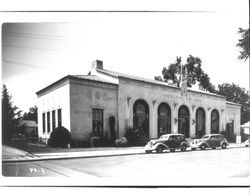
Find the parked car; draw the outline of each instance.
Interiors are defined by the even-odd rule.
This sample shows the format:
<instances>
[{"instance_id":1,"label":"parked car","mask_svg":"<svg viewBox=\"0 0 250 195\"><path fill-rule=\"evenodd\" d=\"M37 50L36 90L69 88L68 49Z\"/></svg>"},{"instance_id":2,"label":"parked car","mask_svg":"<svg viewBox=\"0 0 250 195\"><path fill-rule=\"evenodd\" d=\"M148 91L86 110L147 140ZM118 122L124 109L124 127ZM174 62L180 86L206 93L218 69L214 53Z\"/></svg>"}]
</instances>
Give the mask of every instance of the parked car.
<instances>
[{"instance_id":1,"label":"parked car","mask_svg":"<svg viewBox=\"0 0 250 195\"><path fill-rule=\"evenodd\" d=\"M205 150L207 148L217 149L215 148L217 147L221 147L222 149L226 149L226 148L229 144L225 137L221 134L208 134L210 135L205 135L201 138L203 139L194 139L191 143L191 148L192 150L196 150L198 148Z\"/></svg>"},{"instance_id":2,"label":"parked car","mask_svg":"<svg viewBox=\"0 0 250 195\"><path fill-rule=\"evenodd\" d=\"M164 151L165 150L169 150L173 153L176 149L180 149L182 151L186 151L186 148L190 146L188 142L185 138L183 134L164 134L158 139L154 140L150 140L144 148L145 152L148 153L152 153L153 151L157 151L155 152L160 153Z\"/></svg>"},{"instance_id":3,"label":"parked car","mask_svg":"<svg viewBox=\"0 0 250 195\"><path fill-rule=\"evenodd\" d=\"M249 140L249 139L244 142L245 147L250 147Z\"/></svg>"}]
</instances>

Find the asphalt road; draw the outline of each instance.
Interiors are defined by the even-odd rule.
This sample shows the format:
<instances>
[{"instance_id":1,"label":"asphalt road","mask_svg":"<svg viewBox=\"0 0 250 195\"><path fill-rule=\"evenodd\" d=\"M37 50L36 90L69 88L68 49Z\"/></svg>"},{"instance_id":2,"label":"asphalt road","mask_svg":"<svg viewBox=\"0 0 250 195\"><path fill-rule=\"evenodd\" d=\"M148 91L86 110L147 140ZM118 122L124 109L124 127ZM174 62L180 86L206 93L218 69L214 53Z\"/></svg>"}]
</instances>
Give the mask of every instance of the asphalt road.
<instances>
[{"instance_id":1,"label":"asphalt road","mask_svg":"<svg viewBox=\"0 0 250 195\"><path fill-rule=\"evenodd\" d=\"M55 176L72 177L73 184L80 185L250 185L250 162L249 160L250 152L249 148L223 149L200 151L194 151L154 154L145 154L122 156L91 158L87 158L56 160L43 161L39 162L15 163L4 163L2 167L4 176L25 176L30 177L39 176ZM74 180L81 177L85 179L78 180Z\"/></svg>"}]
</instances>

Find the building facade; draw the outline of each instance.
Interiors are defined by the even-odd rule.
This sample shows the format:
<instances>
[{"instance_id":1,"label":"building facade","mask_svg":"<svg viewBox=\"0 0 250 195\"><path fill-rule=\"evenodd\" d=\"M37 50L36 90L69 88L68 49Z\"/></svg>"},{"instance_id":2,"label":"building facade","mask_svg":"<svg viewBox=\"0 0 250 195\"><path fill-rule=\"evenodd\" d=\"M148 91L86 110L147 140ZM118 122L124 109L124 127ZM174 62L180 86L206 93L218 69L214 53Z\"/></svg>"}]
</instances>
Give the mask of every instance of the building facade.
<instances>
[{"instance_id":1,"label":"building facade","mask_svg":"<svg viewBox=\"0 0 250 195\"><path fill-rule=\"evenodd\" d=\"M39 137L43 140L47 140L52 130L56 127L61 125L67 128L71 133L72 139L88 141L92 135L106 136L110 138L112 134L117 138L124 136L128 128L133 128L143 138L158 138L160 135L168 133L182 133L188 138L195 138L211 133L219 133L226 130L226 126L230 123L233 134L240 135L240 105L232 102L227 102L223 96L189 88L184 83L179 87L171 86L163 82L124 74L104 69L102 61L97 60L92 64L92 68L88 75L68 75L52 84L37 92L38 100L38 127ZM114 117L115 121L114 132L110 129L110 117Z\"/></svg>"}]
</instances>

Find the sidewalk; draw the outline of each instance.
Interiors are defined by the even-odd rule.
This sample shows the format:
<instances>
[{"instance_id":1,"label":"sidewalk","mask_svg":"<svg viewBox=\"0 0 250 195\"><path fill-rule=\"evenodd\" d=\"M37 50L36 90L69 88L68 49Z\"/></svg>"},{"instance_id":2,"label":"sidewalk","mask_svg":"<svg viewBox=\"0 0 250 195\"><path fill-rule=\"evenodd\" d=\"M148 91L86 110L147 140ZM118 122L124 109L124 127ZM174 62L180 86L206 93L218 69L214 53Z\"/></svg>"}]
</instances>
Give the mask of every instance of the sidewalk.
<instances>
[{"instance_id":1,"label":"sidewalk","mask_svg":"<svg viewBox=\"0 0 250 195\"><path fill-rule=\"evenodd\" d=\"M33 155L25 151L17 149L17 148L12 147L4 145L2 147L2 160L3 162L8 161L17 161L28 160L33 158Z\"/></svg>"},{"instance_id":2,"label":"sidewalk","mask_svg":"<svg viewBox=\"0 0 250 195\"><path fill-rule=\"evenodd\" d=\"M113 147L105 148L86 148L86 151L84 147L83 149L82 147L83 151L67 152L60 152L38 153L31 153L33 154L11 147L7 146L3 146L2 149L2 161L3 163L10 162L18 162L37 161L48 160L65 159L84 158L112 156L129 155L144 154L145 152L143 148L144 147L135 147L117 148L118 147L111 148Z\"/></svg>"},{"instance_id":3,"label":"sidewalk","mask_svg":"<svg viewBox=\"0 0 250 195\"><path fill-rule=\"evenodd\" d=\"M112 156L132 155L145 154L144 147L137 147L115 148L88 148L84 151L66 152L61 152L39 153L31 153L33 154L11 147L7 146L3 146L2 151L2 161L3 163L12 162L19 162L36 161L49 160L64 159L85 158L103 157ZM244 144L238 144L232 143L227 147L230 148L240 148L245 147ZM190 150L192 149L187 149Z\"/></svg>"}]
</instances>

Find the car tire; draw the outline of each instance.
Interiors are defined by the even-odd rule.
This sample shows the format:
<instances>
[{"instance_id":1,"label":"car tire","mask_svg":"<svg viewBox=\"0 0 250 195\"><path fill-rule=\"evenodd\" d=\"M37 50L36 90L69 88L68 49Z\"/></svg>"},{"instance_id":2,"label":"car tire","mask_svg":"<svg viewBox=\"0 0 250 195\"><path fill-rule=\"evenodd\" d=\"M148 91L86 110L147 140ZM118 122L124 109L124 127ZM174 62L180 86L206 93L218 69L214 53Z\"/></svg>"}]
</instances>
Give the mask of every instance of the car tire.
<instances>
[{"instance_id":1,"label":"car tire","mask_svg":"<svg viewBox=\"0 0 250 195\"><path fill-rule=\"evenodd\" d=\"M206 148L205 144L201 145L200 148L201 150L205 150Z\"/></svg>"},{"instance_id":2,"label":"car tire","mask_svg":"<svg viewBox=\"0 0 250 195\"><path fill-rule=\"evenodd\" d=\"M227 146L224 142L221 147L222 149L226 149Z\"/></svg>"},{"instance_id":3,"label":"car tire","mask_svg":"<svg viewBox=\"0 0 250 195\"><path fill-rule=\"evenodd\" d=\"M175 152L175 149L170 149L170 152Z\"/></svg>"},{"instance_id":4,"label":"car tire","mask_svg":"<svg viewBox=\"0 0 250 195\"><path fill-rule=\"evenodd\" d=\"M146 150L147 155L148 154L152 153L152 151L150 150Z\"/></svg>"},{"instance_id":5,"label":"car tire","mask_svg":"<svg viewBox=\"0 0 250 195\"><path fill-rule=\"evenodd\" d=\"M163 152L163 148L164 147L161 146L157 147L156 152L158 153L162 153Z\"/></svg>"},{"instance_id":6,"label":"car tire","mask_svg":"<svg viewBox=\"0 0 250 195\"><path fill-rule=\"evenodd\" d=\"M184 152L185 152L187 147L185 145L181 147L181 151Z\"/></svg>"},{"instance_id":7,"label":"car tire","mask_svg":"<svg viewBox=\"0 0 250 195\"><path fill-rule=\"evenodd\" d=\"M216 147L212 147L212 149L216 149Z\"/></svg>"},{"instance_id":8,"label":"car tire","mask_svg":"<svg viewBox=\"0 0 250 195\"><path fill-rule=\"evenodd\" d=\"M197 149L195 148L191 148L192 151L195 151Z\"/></svg>"}]
</instances>

